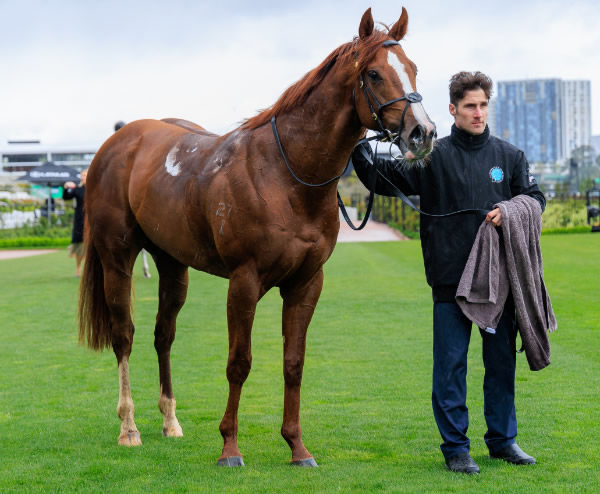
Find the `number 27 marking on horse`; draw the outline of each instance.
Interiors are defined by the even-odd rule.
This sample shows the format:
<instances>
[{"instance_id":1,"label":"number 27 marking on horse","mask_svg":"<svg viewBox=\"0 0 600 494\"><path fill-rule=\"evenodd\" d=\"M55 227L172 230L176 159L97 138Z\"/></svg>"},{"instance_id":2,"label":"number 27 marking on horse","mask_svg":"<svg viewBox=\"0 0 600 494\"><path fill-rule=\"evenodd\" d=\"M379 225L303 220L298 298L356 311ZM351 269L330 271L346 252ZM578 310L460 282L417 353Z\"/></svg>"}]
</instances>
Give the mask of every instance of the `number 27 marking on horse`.
<instances>
[{"instance_id":1,"label":"number 27 marking on horse","mask_svg":"<svg viewBox=\"0 0 600 494\"><path fill-rule=\"evenodd\" d=\"M232 204L227 203L223 202L219 202L218 207L216 212L216 216L219 216L224 218L229 217L230 214L232 209ZM220 236L224 234L225 219L223 219L220 226L219 232Z\"/></svg>"}]
</instances>

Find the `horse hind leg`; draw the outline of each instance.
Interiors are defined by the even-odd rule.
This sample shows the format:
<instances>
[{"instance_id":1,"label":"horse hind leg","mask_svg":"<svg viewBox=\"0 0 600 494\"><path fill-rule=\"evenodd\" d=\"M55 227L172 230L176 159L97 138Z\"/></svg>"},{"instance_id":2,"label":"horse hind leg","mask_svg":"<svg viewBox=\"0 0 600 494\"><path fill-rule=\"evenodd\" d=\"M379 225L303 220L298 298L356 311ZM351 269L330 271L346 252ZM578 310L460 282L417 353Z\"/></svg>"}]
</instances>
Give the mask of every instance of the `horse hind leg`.
<instances>
[{"instance_id":1,"label":"horse hind leg","mask_svg":"<svg viewBox=\"0 0 600 494\"><path fill-rule=\"evenodd\" d=\"M176 329L176 318L186 299L188 283L188 268L163 252L154 256L155 261L159 274L159 306L156 320L154 345L157 353L159 366L160 394L158 405L163 417L163 435L167 437L183 437L183 432L176 416L176 402L172 388L170 360L170 350L175 337Z\"/></svg>"},{"instance_id":2,"label":"horse hind leg","mask_svg":"<svg viewBox=\"0 0 600 494\"><path fill-rule=\"evenodd\" d=\"M135 329L131 317L130 307L131 299L131 276L135 255L124 255L121 259L126 259L114 266L115 261L120 258L113 253L111 257L113 261L104 266L104 285L105 297L110 314L111 332L111 339L113 350L117 359L119 374L119 399L117 407L117 413L121 420L121 427L118 444L126 446L137 446L142 444L140 434L134 420L134 405L132 397L129 370L129 362Z\"/></svg>"}]
</instances>

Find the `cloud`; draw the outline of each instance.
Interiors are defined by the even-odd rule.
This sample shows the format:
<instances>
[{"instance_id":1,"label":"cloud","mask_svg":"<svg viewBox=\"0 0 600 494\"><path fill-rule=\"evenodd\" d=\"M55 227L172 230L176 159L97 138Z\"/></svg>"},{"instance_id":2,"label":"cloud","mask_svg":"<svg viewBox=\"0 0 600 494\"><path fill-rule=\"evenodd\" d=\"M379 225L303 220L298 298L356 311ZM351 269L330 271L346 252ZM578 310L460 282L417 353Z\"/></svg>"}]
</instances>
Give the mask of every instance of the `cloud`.
<instances>
[{"instance_id":1,"label":"cloud","mask_svg":"<svg viewBox=\"0 0 600 494\"><path fill-rule=\"evenodd\" d=\"M283 91L328 55L335 47L352 39L368 3L376 19L392 25L400 15L401 5L384 0L319 2L312 0L294 3L261 0L252 2L156 1L50 2L0 1L0 17L5 21L0 32L0 45L12 47L0 53L0 65L5 69L0 80L0 141L10 138L40 138L47 143L102 143L116 121L172 116L190 119L220 134L236 126L238 122L271 105ZM549 77L592 79L592 95L600 93L599 31L594 24L600 16L600 3L574 0L567 5L553 0L475 4L461 0L455 2L404 0L409 16L409 31L403 45L408 56L419 66L418 87L430 116L437 122L441 136L447 133L452 122L448 112L447 86L450 75L460 70L483 70L495 80ZM600 133L599 115L594 115L594 133Z\"/></svg>"}]
</instances>

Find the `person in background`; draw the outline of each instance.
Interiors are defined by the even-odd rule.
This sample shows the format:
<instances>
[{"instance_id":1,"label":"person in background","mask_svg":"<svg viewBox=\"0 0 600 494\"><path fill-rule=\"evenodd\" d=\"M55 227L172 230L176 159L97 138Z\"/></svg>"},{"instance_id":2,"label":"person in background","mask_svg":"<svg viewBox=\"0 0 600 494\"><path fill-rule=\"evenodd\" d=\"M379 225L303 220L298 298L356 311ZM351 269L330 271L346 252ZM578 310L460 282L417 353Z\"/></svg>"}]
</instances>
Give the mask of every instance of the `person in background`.
<instances>
[{"instance_id":1,"label":"person in background","mask_svg":"<svg viewBox=\"0 0 600 494\"><path fill-rule=\"evenodd\" d=\"M496 204L524 193L539 202L543 212L546 200L529 171L529 165L523 152L507 142L491 135L487 125L488 107L492 89L492 79L480 72L460 72L451 77L449 87L450 99L449 110L454 119L450 136L437 140L426 166L407 167L401 163L375 157L372 165L365 155L373 155L369 144L356 148L352 155L355 170L362 182L368 185L370 173L379 173L374 192L390 196L395 195L394 186L407 195L420 195L421 209L427 213L442 215L453 211L480 209L481 211L442 217L420 216L420 232L427 282L432 287L433 307L433 364L432 403L435 420L443 440L441 447L448 470L468 474L479 473L479 467L470 455L470 441L467 436L468 420L466 375L467 371L467 353L471 335L472 323L462 312L455 299L456 291L480 225L485 221L497 227L502 223L501 211ZM536 460L522 451L516 443L517 425L514 399L517 331L513 299L509 294L495 335L480 330L483 345L484 377L484 412L487 428L484 438L491 457L515 464L535 464Z\"/></svg>"},{"instance_id":2,"label":"person in background","mask_svg":"<svg viewBox=\"0 0 600 494\"><path fill-rule=\"evenodd\" d=\"M81 264L85 254L84 241L84 204L85 186L87 171L85 170L80 173L80 183L76 184L72 181L66 182L63 186L63 200L75 200L74 207L74 219L72 233L71 244L69 247L69 252L70 256L75 258L76 262L76 272L75 276L79 277L81 274Z\"/></svg>"}]
</instances>

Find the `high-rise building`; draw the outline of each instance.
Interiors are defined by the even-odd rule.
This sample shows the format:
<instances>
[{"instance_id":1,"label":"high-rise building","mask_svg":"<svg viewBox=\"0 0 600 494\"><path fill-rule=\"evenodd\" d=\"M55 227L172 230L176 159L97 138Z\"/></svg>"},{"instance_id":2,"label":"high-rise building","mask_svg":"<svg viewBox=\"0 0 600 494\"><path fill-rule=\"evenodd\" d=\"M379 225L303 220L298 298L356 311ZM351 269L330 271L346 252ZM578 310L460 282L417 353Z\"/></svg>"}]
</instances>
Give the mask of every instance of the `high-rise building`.
<instances>
[{"instance_id":1,"label":"high-rise building","mask_svg":"<svg viewBox=\"0 0 600 494\"><path fill-rule=\"evenodd\" d=\"M496 135L510 142L524 151L530 162L554 162L563 158L561 99L561 81L557 79L540 79L536 80L502 81L497 82L497 95L495 103Z\"/></svg>"},{"instance_id":2,"label":"high-rise building","mask_svg":"<svg viewBox=\"0 0 600 494\"><path fill-rule=\"evenodd\" d=\"M573 80L571 81L562 81L563 125L563 140L565 147L566 157L570 156L572 151L578 147L591 145L591 86L590 81L584 80Z\"/></svg>"},{"instance_id":3,"label":"high-rise building","mask_svg":"<svg viewBox=\"0 0 600 494\"><path fill-rule=\"evenodd\" d=\"M591 94L589 81L564 81L560 79L531 79L514 81L498 81L497 86L497 96L494 103L494 125L489 125L496 135L512 143L524 151L530 162L555 163L569 157L574 149L583 145L590 145L591 133Z\"/></svg>"}]
</instances>

